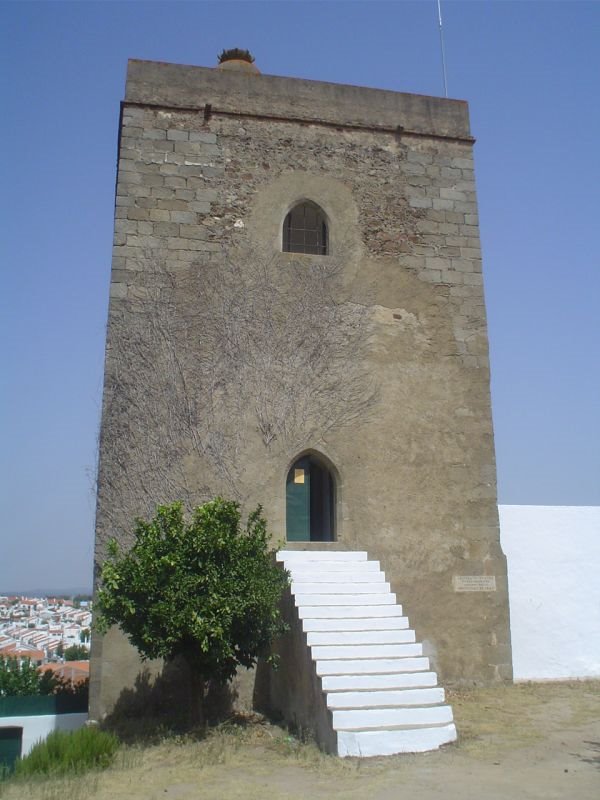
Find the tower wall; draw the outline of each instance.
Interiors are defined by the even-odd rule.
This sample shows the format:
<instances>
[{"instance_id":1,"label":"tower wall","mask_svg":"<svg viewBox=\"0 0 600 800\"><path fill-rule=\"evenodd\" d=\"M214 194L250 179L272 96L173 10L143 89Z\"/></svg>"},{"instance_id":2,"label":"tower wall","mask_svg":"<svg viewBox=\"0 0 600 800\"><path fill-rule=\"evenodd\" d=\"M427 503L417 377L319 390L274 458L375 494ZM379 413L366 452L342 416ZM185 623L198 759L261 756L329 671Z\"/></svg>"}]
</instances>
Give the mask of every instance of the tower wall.
<instances>
[{"instance_id":1,"label":"tower wall","mask_svg":"<svg viewBox=\"0 0 600 800\"><path fill-rule=\"evenodd\" d=\"M446 685L486 684L512 677L505 563L499 540L487 338L472 149L466 103L349 86L132 60L121 116L114 241L100 450L96 558L100 565L110 536L127 545L135 516L151 514L157 504L182 499L190 508L217 494L236 497L246 510L262 503L275 541L285 539L285 479L291 465L302 452L319 452L335 468L337 547L364 549L379 560ZM140 670L138 658L119 633L94 641L92 665L92 715L101 717ZM329 223L329 253L325 257L281 252L282 225L289 208L305 198L321 205ZM482 581L461 581L461 576L488 576Z\"/></svg>"}]
</instances>

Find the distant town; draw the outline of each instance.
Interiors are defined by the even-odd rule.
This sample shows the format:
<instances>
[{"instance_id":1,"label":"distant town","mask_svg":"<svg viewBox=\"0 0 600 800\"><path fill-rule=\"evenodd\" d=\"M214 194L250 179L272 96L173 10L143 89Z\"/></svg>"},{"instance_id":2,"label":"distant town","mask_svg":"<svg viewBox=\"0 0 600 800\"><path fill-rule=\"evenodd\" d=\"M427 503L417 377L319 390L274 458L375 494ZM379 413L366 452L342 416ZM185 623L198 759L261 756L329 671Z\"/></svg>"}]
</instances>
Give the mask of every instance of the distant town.
<instances>
[{"instance_id":1,"label":"distant town","mask_svg":"<svg viewBox=\"0 0 600 800\"><path fill-rule=\"evenodd\" d=\"M0 657L26 659L39 666L50 665L56 667L71 662L82 662L89 659L92 602L90 595L77 595L73 597L31 597L0 594Z\"/></svg>"}]
</instances>

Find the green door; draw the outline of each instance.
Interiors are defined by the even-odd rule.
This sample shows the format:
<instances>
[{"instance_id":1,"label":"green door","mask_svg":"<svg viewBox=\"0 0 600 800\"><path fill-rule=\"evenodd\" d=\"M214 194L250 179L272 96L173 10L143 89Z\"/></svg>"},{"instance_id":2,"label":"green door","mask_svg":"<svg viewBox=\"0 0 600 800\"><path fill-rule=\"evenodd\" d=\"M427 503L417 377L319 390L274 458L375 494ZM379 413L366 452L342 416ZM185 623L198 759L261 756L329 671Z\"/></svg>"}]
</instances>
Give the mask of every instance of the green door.
<instances>
[{"instance_id":1,"label":"green door","mask_svg":"<svg viewBox=\"0 0 600 800\"><path fill-rule=\"evenodd\" d=\"M297 461L290 470L287 478L286 489L286 529L288 541L310 541L310 466L308 457Z\"/></svg>"},{"instance_id":2,"label":"green door","mask_svg":"<svg viewBox=\"0 0 600 800\"><path fill-rule=\"evenodd\" d=\"M5 774L11 772L17 759L21 756L22 742L22 727L0 727L0 779Z\"/></svg>"}]
</instances>

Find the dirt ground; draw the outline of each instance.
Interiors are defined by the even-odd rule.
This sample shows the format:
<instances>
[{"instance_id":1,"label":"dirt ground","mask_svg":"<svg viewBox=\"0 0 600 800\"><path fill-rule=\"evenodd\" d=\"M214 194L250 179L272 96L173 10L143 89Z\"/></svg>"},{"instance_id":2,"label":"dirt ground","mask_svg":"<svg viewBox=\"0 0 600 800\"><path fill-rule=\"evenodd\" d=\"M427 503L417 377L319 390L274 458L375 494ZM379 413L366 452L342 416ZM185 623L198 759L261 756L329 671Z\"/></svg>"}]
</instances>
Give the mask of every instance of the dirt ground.
<instances>
[{"instance_id":1,"label":"dirt ground","mask_svg":"<svg viewBox=\"0 0 600 800\"><path fill-rule=\"evenodd\" d=\"M332 798L392 800L405 798L459 800L542 800L597 800L600 796L600 681L552 684L533 684L449 693L459 733L459 742L432 753L372 759L340 759L321 754L314 745L301 743L280 729L257 719L245 725L225 725L213 731L205 740L171 739L157 745L124 749L111 769L79 779L45 781L37 784L5 785L0 794L3 800L169 800L290 800Z\"/></svg>"}]
</instances>

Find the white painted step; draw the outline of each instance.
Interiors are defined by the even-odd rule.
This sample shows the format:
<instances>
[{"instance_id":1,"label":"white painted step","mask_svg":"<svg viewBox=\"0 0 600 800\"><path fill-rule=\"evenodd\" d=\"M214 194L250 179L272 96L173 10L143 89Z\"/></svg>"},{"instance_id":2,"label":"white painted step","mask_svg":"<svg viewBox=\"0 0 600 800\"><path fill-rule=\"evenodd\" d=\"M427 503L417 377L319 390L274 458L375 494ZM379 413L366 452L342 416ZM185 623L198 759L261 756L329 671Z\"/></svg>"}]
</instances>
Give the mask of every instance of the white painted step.
<instances>
[{"instance_id":1,"label":"white painted step","mask_svg":"<svg viewBox=\"0 0 600 800\"><path fill-rule=\"evenodd\" d=\"M291 579L300 583L333 583L337 586L341 583L383 583L385 580L385 574L382 570L364 569L358 569L360 564L356 565L352 564L352 570L345 570L342 572L334 572L329 569L292 569L288 570Z\"/></svg>"},{"instance_id":2,"label":"white painted step","mask_svg":"<svg viewBox=\"0 0 600 800\"><path fill-rule=\"evenodd\" d=\"M317 561L301 561L297 560L295 561L286 563L286 567L291 573L296 574L312 573L316 574L325 573L332 575L365 574L381 573L380 561L329 561L324 563Z\"/></svg>"},{"instance_id":3,"label":"white painted step","mask_svg":"<svg viewBox=\"0 0 600 800\"><path fill-rule=\"evenodd\" d=\"M334 551L322 550L318 551L314 550L279 550L276 555L276 560L285 563L298 563L302 562L315 561L320 563L325 562L356 562L367 561L367 551Z\"/></svg>"},{"instance_id":4,"label":"white painted step","mask_svg":"<svg viewBox=\"0 0 600 800\"><path fill-rule=\"evenodd\" d=\"M387 631L409 629L409 621L407 617L401 616L385 616L383 617L366 617L348 618L344 619L340 618L325 619L315 618L303 619L302 625L305 632L317 631L336 632L354 631L361 632Z\"/></svg>"},{"instance_id":5,"label":"white painted step","mask_svg":"<svg viewBox=\"0 0 600 800\"><path fill-rule=\"evenodd\" d=\"M393 755L399 753L409 753L424 752L436 749L442 745L456 740L456 730L454 724L429 728L379 731L338 731L338 755L344 757L350 756L365 757L384 755Z\"/></svg>"},{"instance_id":6,"label":"white painted step","mask_svg":"<svg viewBox=\"0 0 600 800\"><path fill-rule=\"evenodd\" d=\"M337 659L378 659L401 658L422 656L423 650L421 643L406 643L402 644L380 644L350 645L335 645L315 646L311 647L313 660Z\"/></svg>"},{"instance_id":7,"label":"white painted step","mask_svg":"<svg viewBox=\"0 0 600 800\"><path fill-rule=\"evenodd\" d=\"M318 631L307 633L307 642L308 646L321 645L352 645L385 644L415 643L416 639L415 632L409 628L402 630L380 630Z\"/></svg>"},{"instance_id":8,"label":"white painted step","mask_svg":"<svg viewBox=\"0 0 600 800\"><path fill-rule=\"evenodd\" d=\"M323 691L330 693L341 691L354 691L420 688L437 687L437 673L430 671L418 671L415 672L377 674L375 673L359 674L335 675L323 676L321 682Z\"/></svg>"},{"instance_id":9,"label":"white painted step","mask_svg":"<svg viewBox=\"0 0 600 800\"><path fill-rule=\"evenodd\" d=\"M317 595L326 595L324 594L339 596L343 595L370 594L390 594L390 584L386 582L378 582L374 581L364 582L350 582L346 581L338 583L307 583L293 580L291 585L293 593L300 596Z\"/></svg>"},{"instance_id":10,"label":"white painted step","mask_svg":"<svg viewBox=\"0 0 600 800\"><path fill-rule=\"evenodd\" d=\"M399 658L381 659L375 658L368 659L316 660L316 667L317 675L321 676L328 675L345 675L368 674L424 671L429 669L429 659L425 657Z\"/></svg>"},{"instance_id":11,"label":"white painted step","mask_svg":"<svg viewBox=\"0 0 600 800\"><path fill-rule=\"evenodd\" d=\"M293 583L302 584L317 584L321 590L323 585L330 585L333 587L332 591L338 591L340 587L346 585L351 587L361 584L372 584L379 585L385 583L385 574L381 571L368 571L360 572L356 571L348 572L338 572L306 570L290 570L290 578Z\"/></svg>"},{"instance_id":12,"label":"white painted step","mask_svg":"<svg viewBox=\"0 0 600 800\"><path fill-rule=\"evenodd\" d=\"M333 710L333 725L336 730L360 730L401 726L416 726L420 727L453 723L452 709L448 706L438 704L438 706L382 708L339 710Z\"/></svg>"},{"instance_id":13,"label":"white painted step","mask_svg":"<svg viewBox=\"0 0 600 800\"><path fill-rule=\"evenodd\" d=\"M336 593L322 594L302 594L294 593L295 601L296 606L331 606L342 605L346 606L351 605L369 606L386 605L395 605L396 601L396 594L389 592L385 594L340 594Z\"/></svg>"},{"instance_id":14,"label":"white painted step","mask_svg":"<svg viewBox=\"0 0 600 800\"><path fill-rule=\"evenodd\" d=\"M424 688L411 689L340 692L331 692L327 694L327 705L329 709L371 708L400 706L431 705L444 703L445 699L444 689L440 687Z\"/></svg>"},{"instance_id":15,"label":"white painted step","mask_svg":"<svg viewBox=\"0 0 600 800\"><path fill-rule=\"evenodd\" d=\"M365 552L313 550L309 551L279 551L277 558L290 573L290 587L315 668L320 680L337 738L339 755L367 756L430 750L457 738L451 709L445 702L444 689L437 686L437 675L429 669L429 661L402 611L378 562L369 562Z\"/></svg>"},{"instance_id":16,"label":"white painted step","mask_svg":"<svg viewBox=\"0 0 600 800\"><path fill-rule=\"evenodd\" d=\"M402 606L397 604L395 605L382 605L360 606L341 605L329 606L298 606L298 612L299 618L304 620L309 618L334 619L332 618L345 619L355 618L392 617L402 617Z\"/></svg>"}]
</instances>

